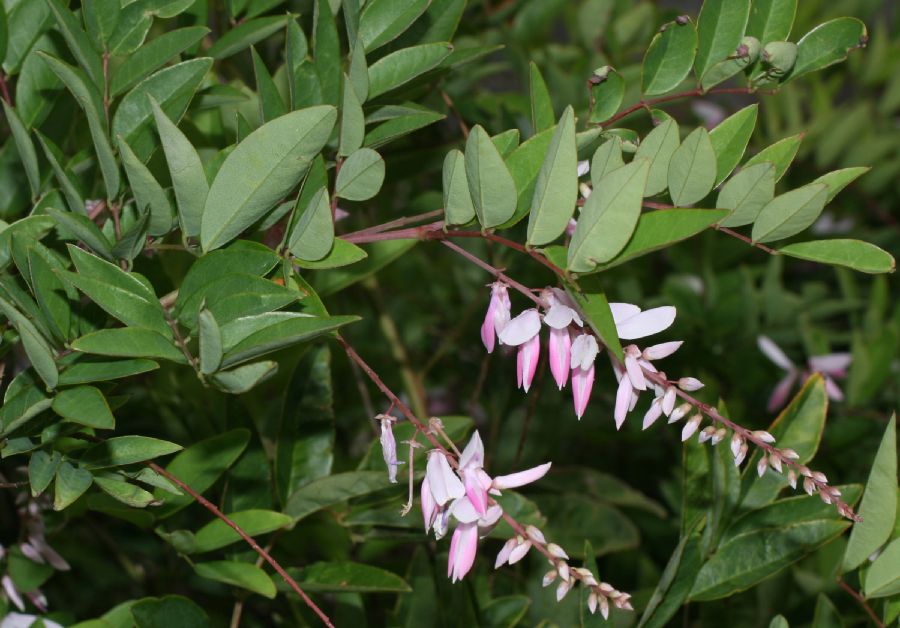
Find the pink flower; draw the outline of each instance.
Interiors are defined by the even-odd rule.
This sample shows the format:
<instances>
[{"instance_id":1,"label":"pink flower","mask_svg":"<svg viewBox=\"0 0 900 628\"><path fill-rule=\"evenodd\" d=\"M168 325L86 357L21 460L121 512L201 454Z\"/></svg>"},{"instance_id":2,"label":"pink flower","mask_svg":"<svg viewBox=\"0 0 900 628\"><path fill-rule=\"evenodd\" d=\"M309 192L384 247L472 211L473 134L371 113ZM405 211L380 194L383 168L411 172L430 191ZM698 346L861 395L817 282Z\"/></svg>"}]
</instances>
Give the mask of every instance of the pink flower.
<instances>
[{"instance_id":1,"label":"pink flower","mask_svg":"<svg viewBox=\"0 0 900 628\"><path fill-rule=\"evenodd\" d=\"M565 387L568 380L570 367L571 345L571 337L568 329L551 329L549 343L549 354L550 368L554 378L560 390Z\"/></svg>"},{"instance_id":2,"label":"pink flower","mask_svg":"<svg viewBox=\"0 0 900 628\"><path fill-rule=\"evenodd\" d=\"M810 372L818 372L823 375L826 392L829 398L835 401L843 401L843 392L834 380L845 378L851 359L850 353L836 353L810 357L807 362L809 371L798 369L777 344L766 336L758 336L757 341L758 347L764 355L777 366L785 371L785 375L779 381L770 396L767 408L771 413L784 406L796 382L809 376Z\"/></svg>"},{"instance_id":3,"label":"pink flower","mask_svg":"<svg viewBox=\"0 0 900 628\"><path fill-rule=\"evenodd\" d=\"M483 323L481 329L481 337L486 350L490 353L493 351L495 343L495 335L500 333L510 320L510 314L511 304L506 285L499 282L496 282L491 285L492 291L488 309Z\"/></svg>"},{"instance_id":4,"label":"pink flower","mask_svg":"<svg viewBox=\"0 0 900 628\"><path fill-rule=\"evenodd\" d=\"M402 464L397 458L397 454L396 441L393 434L392 427L396 419L387 415L379 415L381 431L380 436L380 442L384 460L388 468L389 480L392 483L397 483L397 467Z\"/></svg>"},{"instance_id":5,"label":"pink flower","mask_svg":"<svg viewBox=\"0 0 900 628\"><path fill-rule=\"evenodd\" d=\"M583 370L580 366L572 370L572 388L575 410L578 420L582 418L589 400L594 380L595 371L593 363L587 370Z\"/></svg>"},{"instance_id":6,"label":"pink flower","mask_svg":"<svg viewBox=\"0 0 900 628\"><path fill-rule=\"evenodd\" d=\"M478 532L476 523L459 524L452 535L448 561L448 576L454 583L464 577L470 570L473 565L477 550Z\"/></svg>"},{"instance_id":7,"label":"pink flower","mask_svg":"<svg viewBox=\"0 0 900 628\"><path fill-rule=\"evenodd\" d=\"M517 384L527 392L531 385L540 355L540 343L539 334L541 323L541 319L537 310L533 308L524 311L508 323L499 334L500 343L511 346L518 346L517 361Z\"/></svg>"}]
</instances>

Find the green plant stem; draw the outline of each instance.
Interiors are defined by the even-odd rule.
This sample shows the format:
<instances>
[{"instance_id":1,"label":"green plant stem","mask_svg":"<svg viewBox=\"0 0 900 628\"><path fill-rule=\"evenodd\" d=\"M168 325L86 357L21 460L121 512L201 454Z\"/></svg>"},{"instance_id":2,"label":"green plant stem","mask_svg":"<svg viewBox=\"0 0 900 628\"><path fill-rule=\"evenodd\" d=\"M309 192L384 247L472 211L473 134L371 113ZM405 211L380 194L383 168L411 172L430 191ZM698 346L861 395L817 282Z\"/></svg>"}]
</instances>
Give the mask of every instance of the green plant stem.
<instances>
[{"instance_id":1,"label":"green plant stem","mask_svg":"<svg viewBox=\"0 0 900 628\"><path fill-rule=\"evenodd\" d=\"M297 583L277 561L237 524L229 518L216 506L193 489L179 478L155 463L150 462L148 466L157 473L165 477L187 493L202 506L232 529L264 560L270 564L281 577L301 598L305 603L321 620L328 628L335 628L329 618L311 599L300 587Z\"/></svg>"}]
</instances>

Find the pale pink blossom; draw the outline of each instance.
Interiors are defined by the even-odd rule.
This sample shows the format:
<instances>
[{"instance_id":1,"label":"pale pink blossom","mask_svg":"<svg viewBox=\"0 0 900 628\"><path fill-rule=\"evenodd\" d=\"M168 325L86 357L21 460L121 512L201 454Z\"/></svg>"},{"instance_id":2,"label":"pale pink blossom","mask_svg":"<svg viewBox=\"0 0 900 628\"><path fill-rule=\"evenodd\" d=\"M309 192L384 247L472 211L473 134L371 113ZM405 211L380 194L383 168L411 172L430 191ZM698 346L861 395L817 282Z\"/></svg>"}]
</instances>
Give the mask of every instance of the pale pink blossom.
<instances>
[{"instance_id":1,"label":"pale pink blossom","mask_svg":"<svg viewBox=\"0 0 900 628\"><path fill-rule=\"evenodd\" d=\"M496 334L499 334L510 320L510 315L511 303L508 294L508 290L505 284L498 282L491 284L492 292L487 312L481 328L481 337L484 345L489 354L494 350Z\"/></svg>"},{"instance_id":2,"label":"pale pink blossom","mask_svg":"<svg viewBox=\"0 0 900 628\"><path fill-rule=\"evenodd\" d=\"M582 327L583 323L570 297L563 291L557 288L545 289L542 295L548 304L547 310L544 316L544 323L554 329L564 329L573 324Z\"/></svg>"},{"instance_id":3,"label":"pale pink blossom","mask_svg":"<svg viewBox=\"0 0 900 628\"><path fill-rule=\"evenodd\" d=\"M577 336L573 342L571 349L570 366L572 369L579 368L586 370L593 364L599 352L599 346L595 337L586 333L582 333Z\"/></svg>"},{"instance_id":4,"label":"pale pink blossom","mask_svg":"<svg viewBox=\"0 0 900 628\"><path fill-rule=\"evenodd\" d=\"M659 307L644 311L636 305L625 303L609 303L619 338L630 340L641 338L661 332L671 326L676 316L676 308L671 306Z\"/></svg>"},{"instance_id":5,"label":"pale pink blossom","mask_svg":"<svg viewBox=\"0 0 900 628\"><path fill-rule=\"evenodd\" d=\"M41 625L45 628L63 628L62 625L45 617L40 617L35 615L12 612L10 612L4 616L0 622L0 628L29 628L33 626ZM38 624L39 619L42 623Z\"/></svg>"},{"instance_id":6,"label":"pale pink blossom","mask_svg":"<svg viewBox=\"0 0 900 628\"><path fill-rule=\"evenodd\" d=\"M448 577L454 582L460 580L466 575L473 565L477 550L478 532L476 523L459 524L452 535L448 561Z\"/></svg>"},{"instance_id":7,"label":"pale pink blossom","mask_svg":"<svg viewBox=\"0 0 900 628\"><path fill-rule=\"evenodd\" d=\"M524 311L506 324L499 334L500 342L506 345L518 347L517 360L517 385L527 392L531 386L540 355L540 343L539 334L541 323L541 319L537 310L533 308Z\"/></svg>"},{"instance_id":8,"label":"pale pink blossom","mask_svg":"<svg viewBox=\"0 0 900 628\"><path fill-rule=\"evenodd\" d=\"M568 329L551 329L549 341L549 361L552 374L560 390L565 387L569 377L571 350L571 337Z\"/></svg>"},{"instance_id":9,"label":"pale pink blossom","mask_svg":"<svg viewBox=\"0 0 900 628\"><path fill-rule=\"evenodd\" d=\"M576 415L580 421L585 411L590 398L595 376L595 369L592 363L587 370L583 370L580 366L572 370L572 387L573 399Z\"/></svg>"},{"instance_id":10,"label":"pale pink blossom","mask_svg":"<svg viewBox=\"0 0 900 628\"><path fill-rule=\"evenodd\" d=\"M841 402L845 396L835 380L846 377L851 358L850 354L844 353L835 353L809 357L807 362L808 370L798 368L787 356L779 346L766 336L758 336L757 341L758 347L767 358L786 373L778 382L769 399L767 408L771 413L785 405L796 382L809 376L811 372L818 372L822 374L824 381L826 393L830 399Z\"/></svg>"},{"instance_id":11,"label":"pale pink blossom","mask_svg":"<svg viewBox=\"0 0 900 628\"><path fill-rule=\"evenodd\" d=\"M535 335L532 339L519 346L517 354L517 385L527 393L529 390L533 381L540 355L540 341L539 336Z\"/></svg>"},{"instance_id":12,"label":"pale pink blossom","mask_svg":"<svg viewBox=\"0 0 900 628\"><path fill-rule=\"evenodd\" d=\"M379 415L381 431L380 436L380 442L382 449L383 457L388 469L389 479L390 483L397 483L397 469L402 463L397 460L397 452L396 441L393 434L392 428L397 419L387 415Z\"/></svg>"}]
</instances>

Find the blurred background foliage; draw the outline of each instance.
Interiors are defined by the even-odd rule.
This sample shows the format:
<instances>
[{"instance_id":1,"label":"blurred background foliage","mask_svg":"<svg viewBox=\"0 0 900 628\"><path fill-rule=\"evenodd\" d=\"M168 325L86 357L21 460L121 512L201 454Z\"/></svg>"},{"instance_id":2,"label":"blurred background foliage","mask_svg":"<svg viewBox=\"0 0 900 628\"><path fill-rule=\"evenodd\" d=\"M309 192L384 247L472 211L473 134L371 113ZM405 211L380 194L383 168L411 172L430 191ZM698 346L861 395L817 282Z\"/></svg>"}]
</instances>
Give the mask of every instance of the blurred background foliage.
<instances>
[{"instance_id":1,"label":"blurred background foliage","mask_svg":"<svg viewBox=\"0 0 900 628\"><path fill-rule=\"evenodd\" d=\"M486 275L434 244L420 243L406 255L404 243L371 246L367 271L353 267L351 282L336 270L313 281L330 312L362 315L346 336L413 407L443 418L461 436L474 424L483 435L492 469L499 473L551 459L555 472L514 505L523 520L546 521L547 536L576 551L587 541L603 578L634 594L639 611L648 601L684 531L685 474L704 492L713 480L690 465L693 448L661 424L644 433L634 417L617 433L611 416L615 387L611 372L600 368L592 402L580 423L572 415L569 394L555 391L546 375L527 397L514 388L514 359L497 354L487 358L477 336L487 299ZM864 483L885 427L900 397L898 276L873 277L795 260L784 261L714 231L624 266L598 279L611 301L678 306L678 319L666 338L686 341L666 366L670 374L693 375L707 382L702 397L713 404L723 398L733 420L763 430L773 420L766 401L782 374L756 347L760 333L773 338L799 366L810 356L849 350L854 358L842 387L847 399L830 405L815 464L837 484ZM371 202L347 205L346 231L441 207L441 164L447 151L462 143L459 122L530 135L529 64L535 62L547 83L557 116L571 103L581 119L588 113L587 79L595 68L612 64L627 80L626 104L637 102L642 53L660 25L682 13L696 15L699 2L613 0L479 0L433 3L451 13L466 6L453 41L457 50L472 49L474 61L409 88L403 97L445 114L445 118L381 149L389 168L383 192ZM791 39L832 17L847 15L863 18L869 29L869 44L840 65L788 84L773 94L716 96L676 101L662 107L684 124L714 125L730 113L758 100L761 114L748 154L790 135L804 133L799 153L785 180L792 189L831 169L868 165L873 169L837 197L813 231L852 234L896 254L900 249L897 206L900 201L900 6L885 0L802 0ZM234 461L208 494L226 511L280 508L279 480L272 466L285 425L298 424L311 447L304 481L333 472L382 469L372 416L389 407L339 351L320 345L282 352L278 374L246 395L235 397L209 390L174 365L116 388L129 402L118 421L128 431L191 444L239 429ZM299 573L301 583L320 579L336 624L425 626L594 625L577 593L559 603L539 583L546 564L534 554L514 567L492 572L491 565L502 541L484 542L472 577L452 587L443 575L446 547L421 535L418 515L397 519L405 488L387 488L345 505L330 505L269 538L284 565L306 565L350 560L382 569L354 588L335 587L335 574ZM116 603L147 596L186 594L218 625L227 625L236 599L243 604L242 626L300 625L314 621L298 601L281 595L273 601L200 577L180 555L175 530L197 530L209 516L194 504L160 524L96 496L60 513L46 512L47 538L74 568L70 574L29 566L18 580L41 584L58 622L103 615ZM865 625L863 609L835 583L847 535L830 539L749 589L715 601L686 604L670 622L686 625L766 626L779 613L793 626ZM260 124L251 55L246 50L217 65L221 85L205 85L181 125L210 169L222 158L219 151ZM306 34L311 32L312 3L251 0L195 3L171 22L154 21L149 39L177 26L210 25L214 37L234 19L297 12ZM77 104L61 91L49 105L23 103L33 124L70 154L68 165L81 177L92 168L89 137L84 124L72 124ZM0 151L0 218L10 222L32 209L14 144L8 140ZM470 248L528 286L548 285L554 277L526 257L479 241ZM134 261L163 295L177 284L191 256L175 252ZM12 491L0 491L0 544L10 546L22 533ZM257 51L284 91L282 32L257 43ZM61 89L54 77L36 70L30 53L20 67L19 95L26 77L45 90ZM48 20L37 46L62 55L66 45ZM619 123L642 134L652 127L649 115L640 111ZM235 544L224 550L231 560L255 560L254 554ZM636 624L641 612L612 615L616 625ZM5 0L10 10L40 0ZM19 458L2 463L12 476ZM387 47L399 49L415 30ZM150 168L165 168L157 153Z\"/></svg>"}]
</instances>

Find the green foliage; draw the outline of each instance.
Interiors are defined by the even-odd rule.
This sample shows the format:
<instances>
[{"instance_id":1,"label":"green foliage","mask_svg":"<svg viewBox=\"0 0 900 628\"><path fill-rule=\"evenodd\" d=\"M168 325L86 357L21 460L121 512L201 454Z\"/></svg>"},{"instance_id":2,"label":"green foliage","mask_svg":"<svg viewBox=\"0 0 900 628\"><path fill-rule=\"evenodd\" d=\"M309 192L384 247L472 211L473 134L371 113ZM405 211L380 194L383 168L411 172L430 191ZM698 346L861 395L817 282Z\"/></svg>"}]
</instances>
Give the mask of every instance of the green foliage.
<instances>
[{"instance_id":1,"label":"green foliage","mask_svg":"<svg viewBox=\"0 0 900 628\"><path fill-rule=\"evenodd\" d=\"M536 484L492 496L516 522L535 526L572 556L569 562L632 594L633 613L614 607L608 621L620 626L711 625L862 625L868 611L834 582L837 575L888 625L900 615L900 559L895 412L899 397L900 316L895 271L900 92L898 16L879 1L705 0L701 3L633 1L329 0L82 0L9 0L0 7L0 89L5 121L0 147L0 440L2 615L19 605L50 622L84 628L315 625L318 619L259 552L266 550L337 625L606 626L588 586L571 591L539 586L548 564L535 548L510 568L490 569L503 542L524 532L503 520L481 530L477 557L464 585L446 579L448 541L423 536L418 487L438 432L406 421L405 403L425 422L433 413L457 447L476 429L484 438L486 467L494 477L552 460L551 472ZM527 398L515 393L508 346L485 358L476 340L488 283L503 273L541 302L545 285L563 289L618 371L641 353L618 337L622 303L677 308L674 328L638 342L641 348L684 339L681 350L652 368L705 381L694 405L715 448L655 423L645 392L623 426L613 421L617 382L599 355L592 398L580 423L541 365ZM744 470L734 463L732 422L760 431L768 422L767 392L780 385L785 407L767 430L797 461L774 459L751 442ZM395 414L399 485L389 480L379 442L377 413ZM859 502L860 522L843 519L812 469L827 471L849 508ZM783 347L786 363L774 367L756 347L761 334ZM345 359L342 341L355 348L373 370ZM511 288L513 315L535 304ZM473 266L433 240L463 247ZM787 494L792 478L811 495Z\"/></svg>"}]
</instances>

